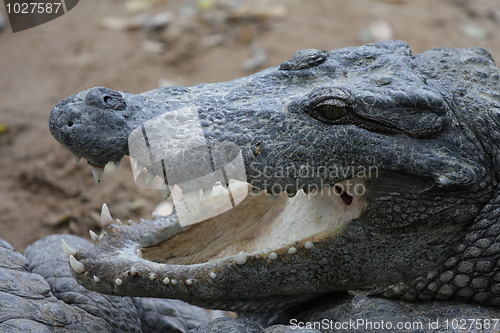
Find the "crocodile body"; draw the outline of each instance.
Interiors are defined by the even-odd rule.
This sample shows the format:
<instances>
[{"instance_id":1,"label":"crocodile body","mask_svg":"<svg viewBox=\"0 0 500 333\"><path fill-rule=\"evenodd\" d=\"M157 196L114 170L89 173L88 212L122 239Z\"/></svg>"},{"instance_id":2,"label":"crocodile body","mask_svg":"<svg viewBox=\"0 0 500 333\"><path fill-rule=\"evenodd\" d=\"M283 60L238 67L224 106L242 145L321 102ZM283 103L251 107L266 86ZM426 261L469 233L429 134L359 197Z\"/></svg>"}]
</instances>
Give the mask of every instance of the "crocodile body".
<instances>
[{"instance_id":1,"label":"crocodile body","mask_svg":"<svg viewBox=\"0 0 500 333\"><path fill-rule=\"evenodd\" d=\"M176 214L129 225L114 223L105 216L105 227L92 248L71 253L71 264L76 280L87 288L107 294L175 298L206 307L251 312L266 312L295 305L331 292L354 290L406 300L457 299L500 308L500 153L500 72L487 52L479 48L461 49L435 49L413 56L406 43L393 41L331 51L303 50L281 65L235 81L186 87L161 88L136 95L100 87L90 89L60 101L50 115L50 129L54 137L77 156L85 157L94 168L101 168L110 161L119 161L130 152L129 138L151 121L181 110L194 110L208 147L228 142L238 147L251 193L232 209L199 223L184 227L180 225ZM164 181L176 171L159 166L159 161L138 158L139 164ZM197 169L196 158L177 160L183 169ZM188 120L183 133L191 133L192 125ZM204 183L199 189L211 191Z\"/></svg>"}]
</instances>

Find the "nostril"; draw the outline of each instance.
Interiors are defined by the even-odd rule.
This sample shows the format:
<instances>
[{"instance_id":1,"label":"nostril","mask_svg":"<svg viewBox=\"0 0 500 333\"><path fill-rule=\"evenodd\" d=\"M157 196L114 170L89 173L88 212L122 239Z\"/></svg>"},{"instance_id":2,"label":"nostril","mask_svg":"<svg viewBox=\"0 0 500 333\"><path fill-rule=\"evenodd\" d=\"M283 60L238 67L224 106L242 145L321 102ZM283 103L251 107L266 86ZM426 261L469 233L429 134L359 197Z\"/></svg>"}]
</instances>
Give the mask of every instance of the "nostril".
<instances>
[{"instance_id":1,"label":"nostril","mask_svg":"<svg viewBox=\"0 0 500 333\"><path fill-rule=\"evenodd\" d=\"M74 125L73 120L72 122L71 120L67 122L67 126L70 127L72 127Z\"/></svg>"},{"instance_id":2,"label":"nostril","mask_svg":"<svg viewBox=\"0 0 500 333\"><path fill-rule=\"evenodd\" d=\"M105 103L107 103L111 98L111 97L107 95L103 97L104 104Z\"/></svg>"}]
</instances>

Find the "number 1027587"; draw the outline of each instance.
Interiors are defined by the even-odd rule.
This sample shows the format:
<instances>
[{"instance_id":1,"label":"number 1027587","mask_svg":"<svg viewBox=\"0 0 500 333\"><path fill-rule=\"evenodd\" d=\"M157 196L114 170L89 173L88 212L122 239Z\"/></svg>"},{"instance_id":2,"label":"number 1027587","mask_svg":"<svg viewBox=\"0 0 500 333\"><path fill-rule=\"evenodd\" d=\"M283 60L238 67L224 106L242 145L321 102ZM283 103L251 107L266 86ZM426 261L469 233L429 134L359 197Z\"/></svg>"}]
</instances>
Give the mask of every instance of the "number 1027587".
<instances>
[{"instance_id":1,"label":"number 1027587","mask_svg":"<svg viewBox=\"0 0 500 333\"><path fill-rule=\"evenodd\" d=\"M6 9L8 14L32 14L36 13L41 14L48 14L59 13L59 11L64 11L63 7L61 2L22 2L20 3L16 2L6 3Z\"/></svg>"}]
</instances>

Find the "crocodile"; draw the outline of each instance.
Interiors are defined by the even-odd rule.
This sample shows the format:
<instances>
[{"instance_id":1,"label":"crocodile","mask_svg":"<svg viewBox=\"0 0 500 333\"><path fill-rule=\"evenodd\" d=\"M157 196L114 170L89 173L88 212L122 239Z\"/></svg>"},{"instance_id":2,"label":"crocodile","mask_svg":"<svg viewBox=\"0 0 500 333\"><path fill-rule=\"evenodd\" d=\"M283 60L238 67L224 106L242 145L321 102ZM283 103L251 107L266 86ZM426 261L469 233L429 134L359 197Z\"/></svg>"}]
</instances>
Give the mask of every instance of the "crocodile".
<instances>
[{"instance_id":1,"label":"crocodile","mask_svg":"<svg viewBox=\"0 0 500 333\"><path fill-rule=\"evenodd\" d=\"M466 49L438 48L414 55L403 41L389 41L330 51L304 49L278 66L233 81L192 86L159 88L136 95L97 86L61 100L50 113L49 127L53 137L77 157L86 159L100 182L104 165L130 155L136 160L135 168L161 181L179 203L191 193L215 197L216 188L202 181L188 189L172 186L172 175L197 175L202 154L190 144L189 136L202 132L203 144L210 152L211 171L222 170L235 155L245 173L237 187L226 173L218 187L249 190L238 203L231 197L232 208L189 225L182 225L179 212L139 222L122 223L112 219L107 206L103 205L101 235L93 234L94 247L76 250L64 243L75 280L86 288L105 294L179 299L203 307L246 312L266 312L292 307L345 289L407 301L456 300L500 308L500 107L499 70L487 50L476 47ZM165 143L163 157L132 156L131 137L142 132L147 148ZM182 134L182 141L168 135L171 131ZM222 149L229 144L231 151Z\"/></svg>"}]
</instances>

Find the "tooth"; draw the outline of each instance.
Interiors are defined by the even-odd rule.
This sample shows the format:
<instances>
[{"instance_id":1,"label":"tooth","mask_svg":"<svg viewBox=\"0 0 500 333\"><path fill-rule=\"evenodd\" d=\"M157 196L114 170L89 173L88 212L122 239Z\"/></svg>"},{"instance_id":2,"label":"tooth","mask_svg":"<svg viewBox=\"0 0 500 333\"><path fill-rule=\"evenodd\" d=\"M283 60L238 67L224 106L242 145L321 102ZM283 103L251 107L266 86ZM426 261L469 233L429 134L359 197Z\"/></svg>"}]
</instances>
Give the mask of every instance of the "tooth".
<instances>
[{"instance_id":1,"label":"tooth","mask_svg":"<svg viewBox=\"0 0 500 333\"><path fill-rule=\"evenodd\" d=\"M158 218L159 215L157 211L153 211L152 214L152 218L154 221L157 217Z\"/></svg>"},{"instance_id":2,"label":"tooth","mask_svg":"<svg viewBox=\"0 0 500 333\"><path fill-rule=\"evenodd\" d=\"M70 255L69 258L69 262L71 267L75 273L80 274L84 272L85 271L85 267L84 264L83 264L77 260L75 258L73 255Z\"/></svg>"},{"instance_id":3,"label":"tooth","mask_svg":"<svg viewBox=\"0 0 500 333\"><path fill-rule=\"evenodd\" d=\"M186 211L186 213L192 216L198 216L199 214L200 202L200 192L198 191L193 191L185 193L184 193L182 197L182 202Z\"/></svg>"},{"instance_id":4,"label":"tooth","mask_svg":"<svg viewBox=\"0 0 500 333\"><path fill-rule=\"evenodd\" d=\"M241 265L245 264L247 261L247 254L241 251L236 256L236 260L235 258L236 264Z\"/></svg>"},{"instance_id":5,"label":"tooth","mask_svg":"<svg viewBox=\"0 0 500 333\"><path fill-rule=\"evenodd\" d=\"M149 273L149 280L152 281L156 279L157 275L155 273L151 273L150 275Z\"/></svg>"},{"instance_id":6,"label":"tooth","mask_svg":"<svg viewBox=\"0 0 500 333\"><path fill-rule=\"evenodd\" d=\"M114 164L115 169L118 170L120 166L121 162L121 160L119 161L115 161L113 162Z\"/></svg>"},{"instance_id":7,"label":"tooth","mask_svg":"<svg viewBox=\"0 0 500 333\"><path fill-rule=\"evenodd\" d=\"M193 279L187 279L186 281L185 279L185 284L189 286L193 284Z\"/></svg>"},{"instance_id":8,"label":"tooth","mask_svg":"<svg viewBox=\"0 0 500 333\"><path fill-rule=\"evenodd\" d=\"M210 276L211 279L215 279L217 276L218 275L214 272L211 272L209 276Z\"/></svg>"},{"instance_id":9,"label":"tooth","mask_svg":"<svg viewBox=\"0 0 500 333\"><path fill-rule=\"evenodd\" d=\"M99 281L100 283L100 278L94 275L93 278L94 282L98 283Z\"/></svg>"},{"instance_id":10,"label":"tooth","mask_svg":"<svg viewBox=\"0 0 500 333\"><path fill-rule=\"evenodd\" d=\"M183 196L183 194L182 190L179 186L175 185L174 186L171 193L172 197L174 201L181 201Z\"/></svg>"},{"instance_id":11,"label":"tooth","mask_svg":"<svg viewBox=\"0 0 500 333\"><path fill-rule=\"evenodd\" d=\"M94 243L95 242L97 241L99 237L96 233L91 230L89 230L89 232L90 236Z\"/></svg>"},{"instance_id":12,"label":"tooth","mask_svg":"<svg viewBox=\"0 0 500 333\"><path fill-rule=\"evenodd\" d=\"M116 219L116 224L120 226L124 224L123 223L120 219ZM130 220L128 221L130 222ZM130 224L132 223L128 223Z\"/></svg>"},{"instance_id":13,"label":"tooth","mask_svg":"<svg viewBox=\"0 0 500 333\"><path fill-rule=\"evenodd\" d=\"M118 278L116 280L115 278L115 283L117 286L121 286L123 284L123 280L122 280Z\"/></svg>"},{"instance_id":14,"label":"tooth","mask_svg":"<svg viewBox=\"0 0 500 333\"><path fill-rule=\"evenodd\" d=\"M105 203L102 205L101 214L101 225L103 228L113 223L113 220L111 216L107 205Z\"/></svg>"},{"instance_id":15,"label":"tooth","mask_svg":"<svg viewBox=\"0 0 500 333\"><path fill-rule=\"evenodd\" d=\"M297 253L297 249L295 247L291 247L290 249L289 247L288 254L292 255Z\"/></svg>"},{"instance_id":16,"label":"tooth","mask_svg":"<svg viewBox=\"0 0 500 333\"><path fill-rule=\"evenodd\" d=\"M167 277L166 277L162 280L163 284L165 284L166 285L170 283L171 282L169 278Z\"/></svg>"},{"instance_id":17,"label":"tooth","mask_svg":"<svg viewBox=\"0 0 500 333\"><path fill-rule=\"evenodd\" d=\"M109 172L111 171L115 171L116 169L115 170L115 165L113 161L109 161L105 166L105 170Z\"/></svg>"},{"instance_id":18,"label":"tooth","mask_svg":"<svg viewBox=\"0 0 500 333\"><path fill-rule=\"evenodd\" d=\"M133 267L132 266L129 272L129 274L131 277L135 277L138 273L138 272L137 268Z\"/></svg>"},{"instance_id":19,"label":"tooth","mask_svg":"<svg viewBox=\"0 0 500 333\"><path fill-rule=\"evenodd\" d=\"M149 186L153 181L155 178L157 176L149 172L146 172L145 181L145 185Z\"/></svg>"},{"instance_id":20,"label":"tooth","mask_svg":"<svg viewBox=\"0 0 500 333\"><path fill-rule=\"evenodd\" d=\"M138 175L142 172L145 167L145 166L140 163L137 159L131 159L132 164L132 168L136 171Z\"/></svg>"},{"instance_id":21,"label":"tooth","mask_svg":"<svg viewBox=\"0 0 500 333\"><path fill-rule=\"evenodd\" d=\"M80 162L81 158L81 157L75 154L73 154L73 156L74 162L78 164Z\"/></svg>"},{"instance_id":22,"label":"tooth","mask_svg":"<svg viewBox=\"0 0 500 333\"><path fill-rule=\"evenodd\" d=\"M205 200L209 199L212 193L212 187L208 188L204 188L203 191L203 196Z\"/></svg>"},{"instance_id":23,"label":"tooth","mask_svg":"<svg viewBox=\"0 0 500 333\"><path fill-rule=\"evenodd\" d=\"M61 245L64 252L68 257L70 256L74 256L76 254L76 250L69 246L64 239L61 239Z\"/></svg>"},{"instance_id":24,"label":"tooth","mask_svg":"<svg viewBox=\"0 0 500 333\"><path fill-rule=\"evenodd\" d=\"M100 183L102 179L104 171L104 168L96 167L93 166L92 169L92 174L94 179L96 183Z\"/></svg>"},{"instance_id":25,"label":"tooth","mask_svg":"<svg viewBox=\"0 0 500 333\"><path fill-rule=\"evenodd\" d=\"M308 241L304 244L304 248L309 249L313 248L314 247L314 243L310 241Z\"/></svg>"},{"instance_id":26,"label":"tooth","mask_svg":"<svg viewBox=\"0 0 500 333\"><path fill-rule=\"evenodd\" d=\"M278 259L278 256L275 252L271 252L268 257L269 258L267 259L272 261Z\"/></svg>"}]
</instances>

